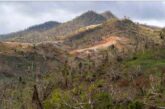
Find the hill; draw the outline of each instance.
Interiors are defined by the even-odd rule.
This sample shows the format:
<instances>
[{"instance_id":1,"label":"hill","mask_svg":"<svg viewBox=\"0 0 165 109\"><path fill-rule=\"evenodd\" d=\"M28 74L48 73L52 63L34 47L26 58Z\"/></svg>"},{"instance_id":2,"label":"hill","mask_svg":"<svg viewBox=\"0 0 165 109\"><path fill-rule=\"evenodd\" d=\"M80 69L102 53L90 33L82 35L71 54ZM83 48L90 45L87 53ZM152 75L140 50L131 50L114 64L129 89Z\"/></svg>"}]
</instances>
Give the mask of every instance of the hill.
<instances>
[{"instance_id":1,"label":"hill","mask_svg":"<svg viewBox=\"0 0 165 109\"><path fill-rule=\"evenodd\" d=\"M76 106L79 108L84 107L84 109L92 109L91 106L95 109L110 109L108 108L117 109L146 109L154 107L160 109L165 106L164 102L165 98L164 93L165 89L163 84L165 84L164 77L164 67L165 63L164 59L164 39L160 36L163 35L163 29L153 28L148 27L135 23L128 19L119 20L107 21L100 25L96 25L92 27L89 27L79 31L74 32L65 39L64 44L70 46L70 55L74 57L72 63L67 63L68 67L64 70L69 73L65 80L66 83L64 88L59 86L56 84L59 88L50 89L48 90L52 90L49 96L45 99L44 106L48 109L52 109L59 106L55 104L64 104L59 107L72 108ZM65 103L71 104L69 106ZM69 72L73 72L70 75ZM65 97L65 100L62 98Z\"/></svg>"},{"instance_id":2,"label":"hill","mask_svg":"<svg viewBox=\"0 0 165 109\"><path fill-rule=\"evenodd\" d=\"M55 21L49 21L47 22L46 22L42 24L32 26L24 30L8 34L4 35L0 35L0 40L5 40L3 41L7 40L14 41L17 39L17 36L19 40L23 40L21 41L26 43L27 42L29 41L27 40L28 41L24 40L24 37L30 38L28 39L31 40L31 41L35 39L41 40L40 38L40 34L42 34L42 32L47 30L58 26L59 24L60 26L60 23Z\"/></svg>"},{"instance_id":3,"label":"hill","mask_svg":"<svg viewBox=\"0 0 165 109\"><path fill-rule=\"evenodd\" d=\"M50 41L59 39L72 32L80 28L91 25L98 24L105 22L108 19L106 18L101 15L96 13L97 12L91 11L87 11L89 12L84 13L81 15L70 21L63 23L56 27L56 26L52 28L48 28L45 30L40 32L38 31L31 31L26 33L22 32L18 34L14 34L15 35L13 37L12 34L7 37L11 37L6 39L9 41L13 41L24 42L28 42L33 43L45 41ZM111 16L110 20L112 18ZM44 23L43 25L45 25Z\"/></svg>"},{"instance_id":4,"label":"hill","mask_svg":"<svg viewBox=\"0 0 165 109\"><path fill-rule=\"evenodd\" d=\"M110 109L108 108L117 109L135 109L137 108L142 109L146 109L154 107L156 108L160 108L165 106L164 101L165 96L164 95L165 90L163 84L165 84L164 79L164 67L165 63L164 59L164 52L163 47L164 39L160 35L164 36L163 29L153 28L148 27L135 23L128 19L121 20L113 20L104 22L103 24L90 26L82 28L78 31L73 32L68 36L65 39L63 43L71 48L66 50L70 53L69 60L71 60L65 63L63 70L64 82L62 86L57 84L52 88L48 87L47 91L50 92L44 100L43 104L46 109L58 108L58 104L62 104L59 108L73 108L76 106L79 108L83 107L85 109L92 109L91 106L95 109Z\"/></svg>"},{"instance_id":5,"label":"hill","mask_svg":"<svg viewBox=\"0 0 165 109\"><path fill-rule=\"evenodd\" d=\"M104 20L107 19L93 12L90 11L69 22L60 25L55 28L47 30L46 32L52 32L61 31L59 38L64 35L61 41L46 41L34 44L30 43L10 42L1 42L0 45L0 89L2 92L0 98L0 108L15 109L57 109L133 109L160 109L165 107L165 86L165 62L164 49L165 29L152 27L132 22L130 19L118 19ZM63 32L63 27L67 27L69 25L75 25L79 25L68 29L67 32ZM89 18L97 17L89 20ZM100 23L95 24L96 21Z\"/></svg>"},{"instance_id":6,"label":"hill","mask_svg":"<svg viewBox=\"0 0 165 109\"><path fill-rule=\"evenodd\" d=\"M137 42L139 40L145 41L149 41L150 39L150 42L154 41L154 42L159 44L161 39L160 38L159 33L160 29L154 29L156 30L149 28L145 27L142 25L133 23L131 20L126 19L122 20L118 20L114 19L115 20L108 21L102 24L103 25L94 26L96 27L89 29L84 30L86 31L80 32L76 32L74 33L69 35L68 37L69 38L64 41L65 44L70 46L75 49L78 48L83 48L88 47L94 45L98 43L106 38L113 36L124 37L126 37L132 40L133 41ZM142 41L141 44L143 44Z\"/></svg>"}]
</instances>

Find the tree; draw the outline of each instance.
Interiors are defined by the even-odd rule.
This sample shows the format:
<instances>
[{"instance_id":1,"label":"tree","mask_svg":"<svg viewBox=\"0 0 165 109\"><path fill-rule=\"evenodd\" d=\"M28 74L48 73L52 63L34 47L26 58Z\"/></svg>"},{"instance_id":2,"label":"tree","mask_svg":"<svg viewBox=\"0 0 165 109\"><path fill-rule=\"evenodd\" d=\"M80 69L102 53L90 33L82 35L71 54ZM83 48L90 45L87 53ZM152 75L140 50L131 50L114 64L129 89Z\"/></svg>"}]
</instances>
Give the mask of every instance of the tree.
<instances>
[{"instance_id":1,"label":"tree","mask_svg":"<svg viewBox=\"0 0 165 109\"><path fill-rule=\"evenodd\" d=\"M165 28L163 28L160 33L160 37L161 39L165 39Z\"/></svg>"},{"instance_id":2,"label":"tree","mask_svg":"<svg viewBox=\"0 0 165 109\"><path fill-rule=\"evenodd\" d=\"M40 99L39 98L38 89L37 91L37 87L38 86L34 85L33 97L32 98L33 108L36 109L43 109L43 107Z\"/></svg>"}]
</instances>

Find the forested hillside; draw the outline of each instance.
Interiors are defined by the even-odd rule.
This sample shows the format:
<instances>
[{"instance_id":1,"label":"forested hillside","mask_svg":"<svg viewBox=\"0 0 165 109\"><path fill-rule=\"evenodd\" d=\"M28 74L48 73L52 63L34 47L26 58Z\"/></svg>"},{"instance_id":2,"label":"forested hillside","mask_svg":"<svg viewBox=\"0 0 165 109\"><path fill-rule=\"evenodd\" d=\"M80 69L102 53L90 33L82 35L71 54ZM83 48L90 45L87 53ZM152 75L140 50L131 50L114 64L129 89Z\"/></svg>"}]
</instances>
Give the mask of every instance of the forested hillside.
<instances>
[{"instance_id":1,"label":"forested hillside","mask_svg":"<svg viewBox=\"0 0 165 109\"><path fill-rule=\"evenodd\" d=\"M1 41L0 44L0 89L1 93L0 98L0 109L79 109L165 109L165 43L164 45L165 38L165 29L136 23L127 18L121 19L117 19L112 13L108 12L98 14L92 11L88 11L72 20L65 23L57 24L59 26L49 28L49 27L44 28L36 26L26 34L23 33L22 36L11 37ZM41 35L34 35L35 32Z\"/></svg>"}]
</instances>

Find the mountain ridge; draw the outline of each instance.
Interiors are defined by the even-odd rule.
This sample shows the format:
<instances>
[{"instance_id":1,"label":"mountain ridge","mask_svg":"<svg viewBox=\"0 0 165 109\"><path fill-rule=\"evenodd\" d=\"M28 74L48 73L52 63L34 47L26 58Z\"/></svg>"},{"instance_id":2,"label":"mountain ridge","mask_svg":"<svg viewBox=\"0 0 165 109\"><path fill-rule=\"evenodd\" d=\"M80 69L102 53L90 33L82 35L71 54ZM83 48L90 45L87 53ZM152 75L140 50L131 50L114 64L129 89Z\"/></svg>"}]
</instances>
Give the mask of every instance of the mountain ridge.
<instances>
[{"instance_id":1,"label":"mountain ridge","mask_svg":"<svg viewBox=\"0 0 165 109\"><path fill-rule=\"evenodd\" d=\"M61 23L54 21L48 21L46 22L32 26L27 28L26 31L42 31L47 30L51 28L55 27L61 24Z\"/></svg>"},{"instance_id":2,"label":"mountain ridge","mask_svg":"<svg viewBox=\"0 0 165 109\"><path fill-rule=\"evenodd\" d=\"M88 11L84 13L79 16L78 16L72 20L69 21L58 25L58 26L53 27L55 28L50 28L44 31L33 31L35 32L31 31L26 33L25 34L21 32L17 34L18 33L13 34L13 37L12 34L10 35L8 35L6 40L8 41L31 42L33 43L45 41L55 40L62 36L66 36L65 35L70 33L77 29L81 28L82 27L91 25L95 24L99 24L105 22L107 19L100 14L97 13L93 11ZM38 38L38 42L37 40Z\"/></svg>"}]
</instances>

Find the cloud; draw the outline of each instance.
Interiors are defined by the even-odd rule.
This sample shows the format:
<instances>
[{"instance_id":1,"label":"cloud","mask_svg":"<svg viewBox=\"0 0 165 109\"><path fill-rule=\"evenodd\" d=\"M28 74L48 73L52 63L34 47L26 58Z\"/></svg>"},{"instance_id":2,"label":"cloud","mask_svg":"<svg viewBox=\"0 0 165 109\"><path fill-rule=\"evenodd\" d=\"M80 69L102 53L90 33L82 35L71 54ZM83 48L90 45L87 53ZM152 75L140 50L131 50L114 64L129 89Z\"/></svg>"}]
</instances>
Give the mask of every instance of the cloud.
<instances>
[{"instance_id":1,"label":"cloud","mask_svg":"<svg viewBox=\"0 0 165 109\"><path fill-rule=\"evenodd\" d=\"M165 20L157 21L159 20L136 20L136 19L132 21L137 22L138 22L142 24L147 24L148 25L160 27L164 27L165 25Z\"/></svg>"},{"instance_id":2,"label":"cloud","mask_svg":"<svg viewBox=\"0 0 165 109\"><path fill-rule=\"evenodd\" d=\"M161 1L157 2L152 1L154 2L149 1L149 2L145 1L141 1L137 2L137 1L132 2L120 1L103 1L105 2L97 1L61 1L63 2L58 1L54 2L50 2L0 2L0 34L2 34L16 31L24 29L32 25L39 24L50 20L62 22L65 22L72 19L77 16L88 10L93 10L98 12L102 12L106 10L109 10L113 12L117 17L122 18L123 16L127 16L136 21L152 25L161 26L161 27L165 26L165 2Z\"/></svg>"},{"instance_id":3,"label":"cloud","mask_svg":"<svg viewBox=\"0 0 165 109\"><path fill-rule=\"evenodd\" d=\"M64 22L75 17L76 16L80 14L70 11L59 8L52 8L55 6L53 5L45 5L42 3L34 2L36 3L28 2L25 6L25 3L17 3L13 2L15 3L0 3L0 34L4 34L6 33L13 32L24 29L32 25L39 24L48 21L52 20L55 21ZM49 8L48 6L49 6L51 7Z\"/></svg>"},{"instance_id":4,"label":"cloud","mask_svg":"<svg viewBox=\"0 0 165 109\"><path fill-rule=\"evenodd\" d=\"M161 2L164 4L165 4L165 1Z\"/></svg>"}]
</instances>

